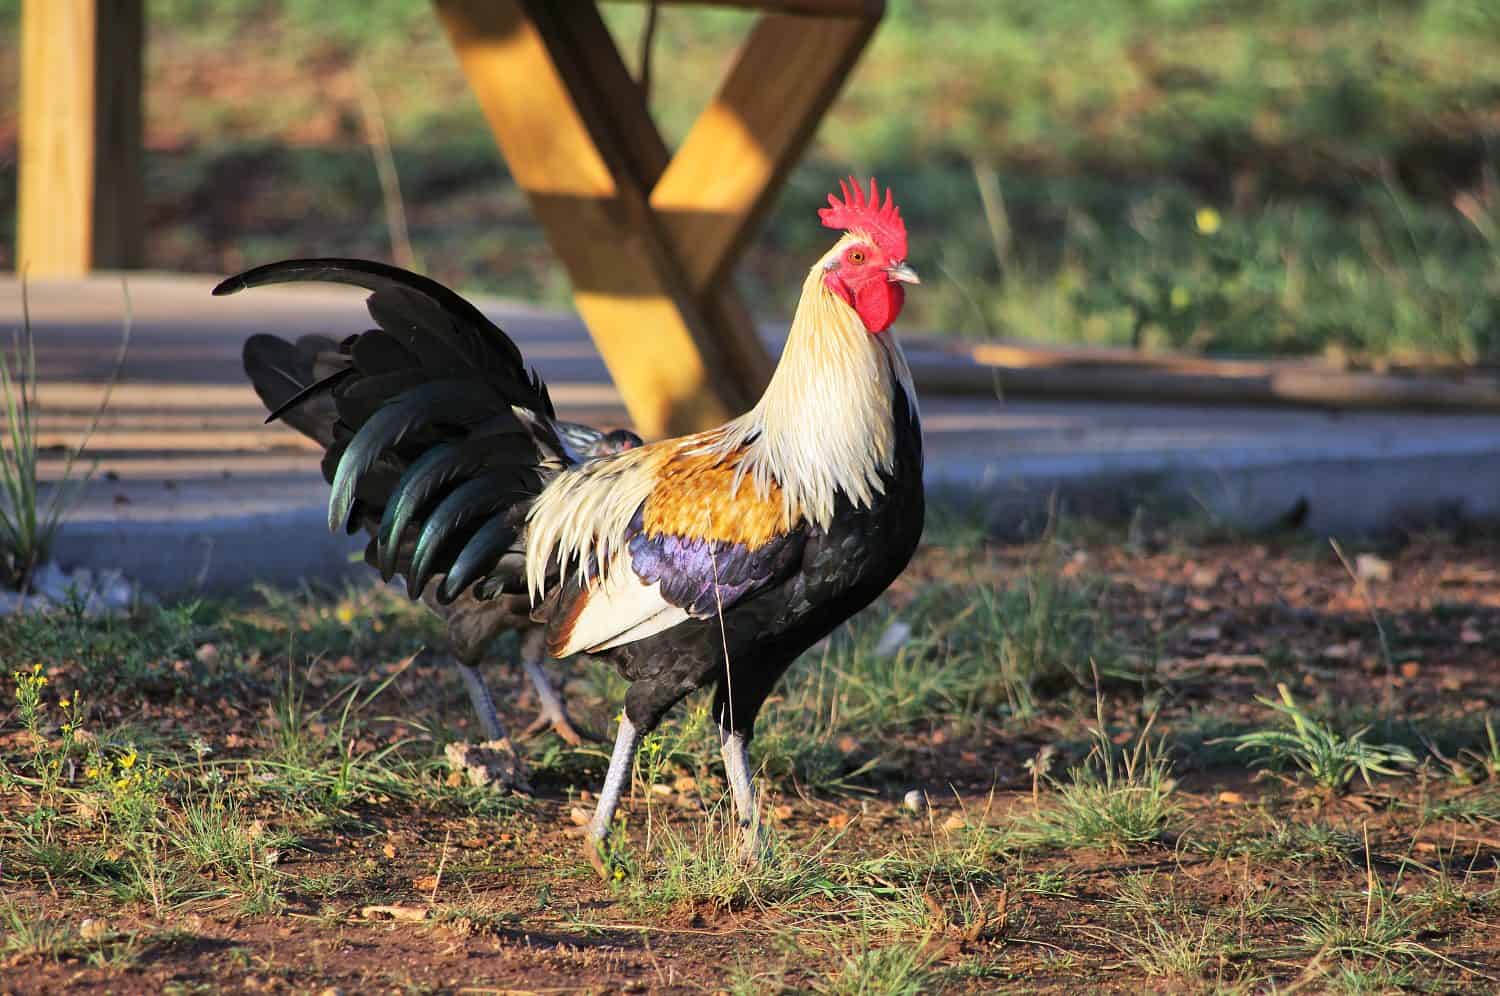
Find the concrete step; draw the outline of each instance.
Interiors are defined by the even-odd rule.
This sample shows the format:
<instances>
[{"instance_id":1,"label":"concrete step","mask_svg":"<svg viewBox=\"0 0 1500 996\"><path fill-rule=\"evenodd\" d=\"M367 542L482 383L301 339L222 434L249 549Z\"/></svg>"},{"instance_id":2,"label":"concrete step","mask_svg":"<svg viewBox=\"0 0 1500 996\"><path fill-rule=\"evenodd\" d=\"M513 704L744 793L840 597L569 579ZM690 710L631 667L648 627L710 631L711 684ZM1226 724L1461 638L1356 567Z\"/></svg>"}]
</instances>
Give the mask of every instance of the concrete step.
<instances>
[{"instance_id":1,"label":"concrete step","mask_svg":"<svg viewBox=\"0 0 1500 996\"><path fill-rule=\"evenodd\" d=\"M1308 527L1324 531L1366 531L1442 518L1500 516L1500 415L1329 413L1314 410L923 398L929 488L977 503L994 526L1006 529L1044 517L1054 496L1082 512L1121 516L1143 501L1184 503L1247 526L1274 522L1304 502ZM348 563L358 538L328 535L316 448L282 425L264 426L264 412L239 369L240 344L254 332L347 334L369 327L361 290L337 287L270 287L224 299L210 297L211 278L133 273L129 278L134 331L123 375L88 450L99 466L71 514L55 551L65 566L119 567L157 593L239 589L254 579L277 583L362 572ZM44 445L71 445L86 424L112 367L123 304L118 279L107 277L30 283L29 301L37 348ZM542 372L564 417L604 425L628 425L626 414L578 318L491 298L475 302L513 337ZM0 278L0 328L20 325L19 284ZM43 476L59 476L62 456L49 453ZM785 331L769 325L765 331L773 343Z\"/></svg>"}]
</instances>

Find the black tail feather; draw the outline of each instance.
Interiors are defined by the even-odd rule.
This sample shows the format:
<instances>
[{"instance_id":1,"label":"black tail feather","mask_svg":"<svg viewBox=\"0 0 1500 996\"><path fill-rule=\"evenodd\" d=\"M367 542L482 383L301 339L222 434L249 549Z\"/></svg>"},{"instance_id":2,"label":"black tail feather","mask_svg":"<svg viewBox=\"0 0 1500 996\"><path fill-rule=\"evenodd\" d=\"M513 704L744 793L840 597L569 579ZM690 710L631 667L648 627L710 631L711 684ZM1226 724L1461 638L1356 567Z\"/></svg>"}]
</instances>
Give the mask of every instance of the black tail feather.
<instances>
[{"instance_id":1,"label":"black tail feather","mask_svg":"<svg viewBox=\"0 0 1500 996\"><path fill-rule=\"evenodd\" d=\"M225 280L213 292L221 295L268 284L314 280L351 284L372 291L366 305L379 328L334 343L325 337L310 337L294 345L271 336L254 336L245 346L245 368L267 408L326 447L322 471L330 483L329 528L365 529L373 536L365 557L387 578L405 572L410 596L417 599L432 576L445 576L440 596L449 601L468 586L496 593L517 588L525 554L514 548L526 510L558 462L569 454L554 430L555 413L541 378L527 369L517 346L471 304L433 280L380 263L339 258L277 262Z\"/></svg>"}]
</instances>

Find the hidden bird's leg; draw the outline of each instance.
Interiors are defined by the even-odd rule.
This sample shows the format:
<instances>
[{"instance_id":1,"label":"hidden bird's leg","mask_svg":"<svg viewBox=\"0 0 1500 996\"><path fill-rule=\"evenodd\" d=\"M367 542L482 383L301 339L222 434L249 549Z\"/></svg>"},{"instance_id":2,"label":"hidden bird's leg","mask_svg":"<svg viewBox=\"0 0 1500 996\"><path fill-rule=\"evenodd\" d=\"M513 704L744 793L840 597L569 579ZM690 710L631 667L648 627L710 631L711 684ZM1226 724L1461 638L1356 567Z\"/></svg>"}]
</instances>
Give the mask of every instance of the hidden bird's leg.
<instances>
[{"instance_id":1,"label":"hidden bird's leg","mask_svg":"<svg viewBox=\"0 0 1500 996\"><path fill-rule=\"evenodd\" d=\"M501 792L513 790L525 794L531 794L527 766L510 741L497 713L494 701L477 665L482 656L469 645L460 643L455 646L455 660L484 733L485 743L479 744L457 742L448 744L443 751L455 773L466 775L472 784L487 786Z\"/></svg>"},{"instance_id":2,"label":"hidden bird's leg","mask_svg":"<svg viewBox=\"0 0 1500 996\"><path fill-rule=\"evenodd\" d=\"M594 742L597 738L580 731L568 714L565 703L543 667L545 656L545 632L539 627L532 630L523 637L521 646L522 666L540 701L541 713L520 735L520 739L526 740L549 728L571 746L580 746L585 740Z\"/></svg>"},{"instance_id":3,"label":"hidden bird's leg","mask_svg":"<svg viewBox=\"0 0 1500 996\"><path fill-rule=\"evenodd\" d=\"M468 663L462 659L457 659L457 665L474 709L477 714L486 740L493 741L505 740L507 735L498 715L493 698L477 666Z\"/></svg>"},{"instance_id":4,"label":"hidden bird's leg","mask_svg":"<svg viewBox=\"0 0 1500 996\"><path fill-rule=\"evenodd\" d=\"M742 835L740 849L741 858L752 863L759 859L766 845L761 826L749 754L749 738L744 732L730 729L721 725L720 732L722 755L736 813L737 824Z\"/></svg>"},{"instance_id":5,"label":"hidden bird's leg","mask_svg":"<svg viewBox=\"0 0 1500 996\"><path fill-rule=\"evenodd\" d=\"M622 710L618 733L605 780L594 815L587 829L585 839L585 855L602 878L608 878L600 846L608 836L615 812L631 777L634 759L645 732L633 723L626 713Z\"/></svg>"}]
</instances>

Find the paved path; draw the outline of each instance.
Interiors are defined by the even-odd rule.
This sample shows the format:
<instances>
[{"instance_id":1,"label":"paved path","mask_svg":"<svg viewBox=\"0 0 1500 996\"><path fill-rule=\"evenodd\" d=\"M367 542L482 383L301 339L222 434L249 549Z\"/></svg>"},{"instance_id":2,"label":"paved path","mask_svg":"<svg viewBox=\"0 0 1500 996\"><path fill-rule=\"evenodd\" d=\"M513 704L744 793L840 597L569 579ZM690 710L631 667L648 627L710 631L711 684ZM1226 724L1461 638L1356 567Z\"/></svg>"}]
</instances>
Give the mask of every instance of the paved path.
<instances>
[{"instance_id":1,"label":"paved path","mask_svg":"<svg viewBox=\"0 0 1500 996\"><path fill-rule=\"evenodd\" d=\"M325 492L312 446L284 427L262 425L263 411L239 369L239 346L252 332L347 334L368 326L360 290L338 287L273 287L215 300L209 278L134 273L129 279L135 328L122 379L90 450L100 459L97 475L71 517L57 552L64 565L120 566L155 590L230 589L256 579L285 583L305 574L328 576L346 569L353 542L327 534L323 524ZM1455 514L1484 518L1500 515L1500 415L1331 414L1309 411L923 397L930 486L977 496L993 524L1006 528L1041 518L1054 492L1074 507L1107 514L1127 513L1142 500L1190 500L1247 525L1274 521L1305 499L1311 528L1333 530L1371 529ZM44 444L72 443L97 402L118 342L124 303L118 278L103 276L77 281L34 281L28 291L41 380ZM481 298L479 305L514 337L543 374L564 416L606 425L628 424L620 400L577 317ZM0 329L18 328L22 312L19 284L0 278ZM46 461L46 474L56 476L61 459Z\"/></svg>"}]
</instances>

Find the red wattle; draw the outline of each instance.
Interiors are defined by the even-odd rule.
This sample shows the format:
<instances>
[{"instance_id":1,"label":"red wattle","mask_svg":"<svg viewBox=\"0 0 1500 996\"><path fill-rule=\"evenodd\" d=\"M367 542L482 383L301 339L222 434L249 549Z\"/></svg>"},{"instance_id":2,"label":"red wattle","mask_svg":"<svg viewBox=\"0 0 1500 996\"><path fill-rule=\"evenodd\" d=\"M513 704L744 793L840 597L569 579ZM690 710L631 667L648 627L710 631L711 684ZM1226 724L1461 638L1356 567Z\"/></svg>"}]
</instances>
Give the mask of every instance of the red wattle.
<instances>
[{"instance_id":1,"label":"red wattle","mask_svg":"<svg viewBox=\"0 0 1500 996\"><path fill-rule=\"evenodd\" d=\"M875 334L885 331L894 323L904 304L905 291L901 285L882 278L863 287L856 293L853 305L870 333Z\"/></svg>"},{"instance_id":2,"label":"red wattle","mask_svg":"<svg viewBox=\"0 0 1500 996\"><path fill-rule=\"evenodd\" d=\"M854 286L844 279L838 271L831 271L824 278L824 284L856 311L870 334L877 334L889 328L897 318L904 304L905 291L903 285L888 280L881 274L876 274Z\"/></svg>"}]
</instances>

